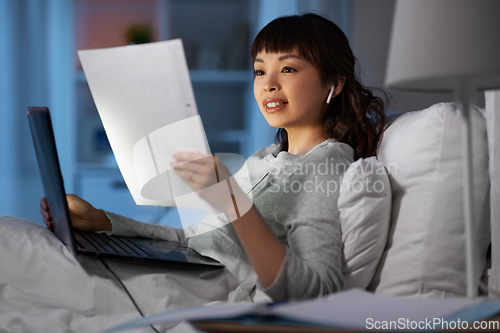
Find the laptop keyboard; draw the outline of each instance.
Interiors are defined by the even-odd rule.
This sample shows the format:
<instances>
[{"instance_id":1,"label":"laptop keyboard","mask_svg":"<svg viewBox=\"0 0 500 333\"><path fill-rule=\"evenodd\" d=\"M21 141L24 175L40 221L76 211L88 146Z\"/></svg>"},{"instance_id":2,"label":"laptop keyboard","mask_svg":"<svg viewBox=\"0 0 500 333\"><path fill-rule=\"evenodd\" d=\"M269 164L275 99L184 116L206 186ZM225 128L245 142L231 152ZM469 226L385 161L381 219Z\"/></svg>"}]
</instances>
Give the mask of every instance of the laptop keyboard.
<instances>
[{"instance_id":1,"label":"laptop keyboard","mask_svg":"<svg viewBox=\"0 0 500 333\"><path fill-rule=\"evenodd\" d=\"M97 249L101 252L118 254L136 256L147 258L151 258L151 255L147 252L139 245L132 242L125 237L116 236L110 237L105 234L89 233L84 232L76 231Z\"/></svg>"}]
</instances>

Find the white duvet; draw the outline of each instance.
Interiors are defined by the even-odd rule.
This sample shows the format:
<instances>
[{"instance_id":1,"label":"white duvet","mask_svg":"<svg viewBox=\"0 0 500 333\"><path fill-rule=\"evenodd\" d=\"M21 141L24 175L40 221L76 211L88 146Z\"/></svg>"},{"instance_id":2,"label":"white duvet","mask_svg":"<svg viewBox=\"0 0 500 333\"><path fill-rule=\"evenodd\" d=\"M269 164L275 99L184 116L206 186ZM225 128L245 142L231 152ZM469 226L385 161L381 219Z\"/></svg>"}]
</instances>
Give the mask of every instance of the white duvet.
<instances>
[{"instance_id":1,"label":"white duvet","mask_svg":"<svg viewBox=\"0 0 500 333\"><path fill-rule=\"evenodd\" d=\"M140 317L137 311L123 289L98 260L82 257L75 259L58 239L49 231L40 225L21 219L0 216L0 332L98 332ZM149 315L170 310L222 302L251 301L256 299L250 296L256 284L255 274L247 266L231 258L242 255L236 245L218 240L218 246L211 248L215 257L222 255L222 260L229 269L207 272L193 271L109 262L110 267L122 280L144 313ZM188 325L183 324L171 330L178 332L190 331ZM144 332L153 332L149 328Z\"/></svg>"}]
</instances>

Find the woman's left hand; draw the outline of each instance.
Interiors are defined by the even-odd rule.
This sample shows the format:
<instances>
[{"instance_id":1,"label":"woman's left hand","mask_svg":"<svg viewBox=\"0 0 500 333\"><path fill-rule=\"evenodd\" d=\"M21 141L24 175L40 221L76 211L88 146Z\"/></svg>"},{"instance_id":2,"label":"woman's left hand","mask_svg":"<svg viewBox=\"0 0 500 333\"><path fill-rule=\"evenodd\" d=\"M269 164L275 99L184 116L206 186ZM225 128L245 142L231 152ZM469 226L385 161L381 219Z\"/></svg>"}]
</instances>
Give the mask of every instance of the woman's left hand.
<instances>
[{"instance_id":1,"label":"woman's left hand","mask_svg":"<svg viewBox=\"0 0 500 333\"><path fill-rule=\"evenodd\" d=\"M227 214L235 210L233 199L225 192L228 186L216 187L211 186L229 179L232 175L226 166L216 156L193 152L178 152L173 155L174 160L171 164L175 171L191 188L197 192L199 196L211 205L216 208ZM232 191L239 190L239 186L237 189L231 189Z\"/></svg>"}]
</instances>

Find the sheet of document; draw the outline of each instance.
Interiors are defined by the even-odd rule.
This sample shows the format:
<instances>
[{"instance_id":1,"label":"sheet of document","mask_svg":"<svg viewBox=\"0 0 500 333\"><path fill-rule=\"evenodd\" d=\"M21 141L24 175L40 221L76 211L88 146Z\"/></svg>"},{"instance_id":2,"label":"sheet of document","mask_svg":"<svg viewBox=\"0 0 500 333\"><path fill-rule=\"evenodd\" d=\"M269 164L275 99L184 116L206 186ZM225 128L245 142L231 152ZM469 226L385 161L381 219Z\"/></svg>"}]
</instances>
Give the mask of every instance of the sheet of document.
<instances>
[{"instance_id":1,"label":"sheet of document","mask_svg":"<svg viewBox=\"0 0 500 333\"><path fill-rule=\"evenodd\" d=\"M489 301L482 298L453 298L441 299L394 297L375 295L366 291L355 289L336 293L326 297L303 301L272 304L241 303L209 306L168 312L140 319L112 328L108 332L124 331L149 325L174 325L184 321L228 320L237 321L241 317L246 324L252 323L252 317L255 323L273 324L270 320L258 321L263 316L273 315L278 324L289 324L300 323L304 325L342 329L367 330L383 330L385 325L393 325L389 329L401 331L430 330L441 330L453 327L461 322L467 321L482 320L491 316L500 311L500 301Z\"/></svg>"},{"instance_id":2,"label":"sheet of document","mask_svg":"<svg viewBox=\"0 0 500 333\"><path fill-rule=\"evenodd\" d=\"M176 206L171 184L175 181L179 193L189 192L189 188L181 188L186 185L171 170L172 154L177 151L193 151L210 154L209 148L201 120L198 113L181 40L177 39L168 41L104 49L84 50L78 52L87 81L117 162L124 179L137 205Z\"/></svg>"},{"instance_id":3,"label":"sheet of document","mask_svg":"<svg viewBox=\"0 0 500 333\"><path fill-rule=\"evenodd\" d=\"M440 299L422 298L394 297L377 295L361 290L350 290L331 295L327 297L308 301L286 304L272 309L273 314L286 319L308 322L323 326L350 329L366 329L375 330L386 329L410 331L417 329L427 329L431 326L439 326L438 320L443 320L458 312L481 302L483 299L455 298ZM392 326L385 329L385 325Z\"/></svg>"}]
</instances>

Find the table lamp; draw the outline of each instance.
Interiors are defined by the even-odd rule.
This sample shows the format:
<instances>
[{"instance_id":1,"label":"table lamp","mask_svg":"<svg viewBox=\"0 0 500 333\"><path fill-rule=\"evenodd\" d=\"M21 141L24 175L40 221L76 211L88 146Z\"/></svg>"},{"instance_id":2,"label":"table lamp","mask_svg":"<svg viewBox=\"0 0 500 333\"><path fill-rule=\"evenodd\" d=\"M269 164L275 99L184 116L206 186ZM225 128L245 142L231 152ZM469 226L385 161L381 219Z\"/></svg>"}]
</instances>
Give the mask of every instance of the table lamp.
<instances>
[{"instance_id":1,"label":"table lamp","mask_svg":"<svg viewBox=\"0 0 500 333\"><path fill-rule=\"evenodd\" d=\"M467 297L477 297L479 280L474 273L475 244L473 238L472 161L470 123L470 109L474 102L476 91L500 88L500 0L398 0L395 10L385 83L388 88L397 90L416 91L454 92L456 101L461 107L462 122L464 221L465 232Z\"/></svg>"}]
</instances>

